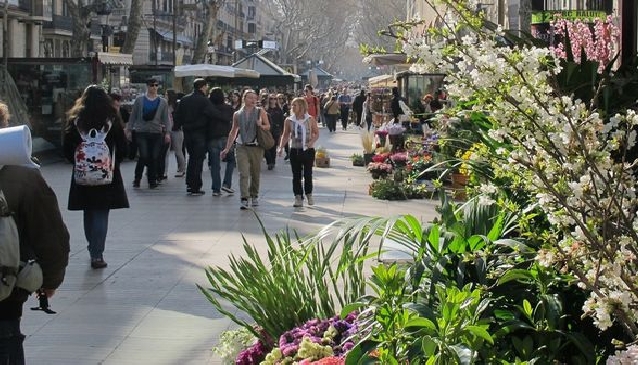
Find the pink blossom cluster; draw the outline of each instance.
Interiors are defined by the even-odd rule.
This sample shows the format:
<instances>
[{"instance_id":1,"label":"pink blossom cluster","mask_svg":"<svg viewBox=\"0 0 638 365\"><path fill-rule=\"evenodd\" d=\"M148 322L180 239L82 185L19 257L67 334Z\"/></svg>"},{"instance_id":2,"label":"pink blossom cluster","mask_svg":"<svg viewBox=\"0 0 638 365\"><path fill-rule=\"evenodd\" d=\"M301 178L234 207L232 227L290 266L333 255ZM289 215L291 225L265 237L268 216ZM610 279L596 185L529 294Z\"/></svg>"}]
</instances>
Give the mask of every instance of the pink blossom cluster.
<instances>
[{"instance_id":1,"label":"pink blossom cluster","mask_svg":"<svg viewBox=\"0 0 638 365\"><path fill-rule=\"evenodd\" d=\"M558 14L555 20L549 23L554 29L556 35L564 37L568 36L571 43L571 50L575 62L578 64L582 63L581 56L583 49L588 60L598 62L599 64L598 72L601 73L614 56L614 44L618 41L620 34L619 28L613 24L611 16L607 16L604 22L596 17L593 27L593 33L589 23L579 20L573 21L561 18ZM550 48L556 56L562 59L567 59L564 41L560 41L555 47Z\"/></svg>"}]
</instances>

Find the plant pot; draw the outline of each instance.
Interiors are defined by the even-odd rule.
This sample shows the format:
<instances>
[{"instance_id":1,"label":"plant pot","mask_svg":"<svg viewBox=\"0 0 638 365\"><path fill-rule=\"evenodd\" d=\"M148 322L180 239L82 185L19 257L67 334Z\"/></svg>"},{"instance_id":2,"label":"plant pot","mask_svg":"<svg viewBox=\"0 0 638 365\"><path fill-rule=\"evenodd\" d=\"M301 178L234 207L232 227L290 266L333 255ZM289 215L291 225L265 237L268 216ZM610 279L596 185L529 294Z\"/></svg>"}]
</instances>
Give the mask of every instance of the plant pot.
<instances>
[{"instance_id":1,"label":"plant pot","mask_svg":"<svg viewBox=\"0 0 638 365\"><path fill-rule=\"evenodd\" d=\"M467 175L459 173L453 173L449 176L451 177L452 187L457 188L461 188L467 186L469 182L469 175Z\"/></svg>"},{"instance_id":2,"label":"plant pot","mask_svg":"<svg viewBox=\"0 0 638 365\"><path fill-rule=\"evenodd\" d=\"M352 162L353 166L364 166L364 162L363 159L359 159L357 160L353 160Z\"/></svg>"},{"instance_id":3,"label":"plant pot","mask_svg":"<svg viewBox=\"0 0 638 365\"><path fill-rule=\"evenodd\" d=\"M374 153L364 153L363 156L363 162L365 166L372 162L372 158L374 155Z\"/></svg>"},{"instance_id":4,"label":"plant pot","mask_svg":"<svg viewBox=\"0 0 638 365\"><path fill-rule=\"evenodd\" d=\"M385 173L377 172L376 171L372 171L371 174L372 178L376 180L376 179L380 179L381 177L385 177L386 175Z\"/></svg>"}]
</instances>

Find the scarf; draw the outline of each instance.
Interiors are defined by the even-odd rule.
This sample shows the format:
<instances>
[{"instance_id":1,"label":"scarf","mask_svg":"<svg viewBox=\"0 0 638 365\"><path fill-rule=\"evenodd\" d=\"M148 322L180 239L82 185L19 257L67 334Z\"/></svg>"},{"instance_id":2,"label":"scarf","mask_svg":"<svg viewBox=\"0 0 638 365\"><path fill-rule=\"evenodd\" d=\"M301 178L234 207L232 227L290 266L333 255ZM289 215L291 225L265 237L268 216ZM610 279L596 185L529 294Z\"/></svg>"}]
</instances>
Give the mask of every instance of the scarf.
<instances>
[{"instance_id":1,"label":"scarf","mask_svg":"<svg viewBox=\"0 0 638 365\"><path fill-rule=\"evenodd\" d=\"M306 122L310 116L307 112L300 121L295 114L291 115L290 118L293 123L294 131L296 140L299 140L299 133L301 129L301 135L302 147L304 151L307 149L306 142L307 144L307 133Z\"/></svg>"}]
</instances>

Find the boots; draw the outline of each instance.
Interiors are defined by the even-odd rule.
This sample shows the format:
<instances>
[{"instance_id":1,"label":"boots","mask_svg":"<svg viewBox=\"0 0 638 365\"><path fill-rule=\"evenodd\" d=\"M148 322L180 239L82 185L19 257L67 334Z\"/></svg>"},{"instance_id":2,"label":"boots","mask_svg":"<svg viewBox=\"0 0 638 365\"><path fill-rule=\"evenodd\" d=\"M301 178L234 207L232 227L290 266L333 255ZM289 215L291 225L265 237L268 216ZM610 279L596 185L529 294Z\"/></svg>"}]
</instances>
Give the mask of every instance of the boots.
<instances>
[{"instance_id":1,"label":"boots","mask_svg":"<svg viewBox=\"0 0 638 365\"><path fill-rule=\"evenodd\" d=\"M314 200L311 194L307 194L306 196L308 205L314 205Z\"/></svg>"},{"instance_id":2,"label":"boots","mask_svg":"<svg viewBox=\"0 0 638 365\"><path fill-rule=\"evenodd\" d=\"M303 207L303 197L301 195L297 195L295 196L295 200L293 206L294 207Z\"/></svg>"}]
</instances>

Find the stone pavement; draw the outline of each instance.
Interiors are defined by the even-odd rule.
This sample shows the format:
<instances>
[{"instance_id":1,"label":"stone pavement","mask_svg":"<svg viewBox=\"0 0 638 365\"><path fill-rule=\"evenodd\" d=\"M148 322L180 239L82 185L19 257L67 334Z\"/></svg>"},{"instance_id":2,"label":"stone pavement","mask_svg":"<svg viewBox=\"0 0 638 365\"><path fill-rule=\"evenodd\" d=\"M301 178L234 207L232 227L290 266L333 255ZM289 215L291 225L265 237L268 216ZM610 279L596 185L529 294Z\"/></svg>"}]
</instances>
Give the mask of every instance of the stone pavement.
<instances>
[{"instance_id":1,"label":"stone pavement","mask_svg":"<svg viewBox=\"0 0 638 365\"><path fill-rule=\"evenodd\" d=\"M156 190L132 189L134 162L124 162L122 170L132 209L111 210L105 257L109 265L105 270L91 270L83 232L82 212L71 212L66 209L71 171L70 164L49 159L42 169L43 175L57 194L67 226L71 234L71 257L65 281L49 304L58 314L50 315L28 309L37 305L36 299L31 299L24 305L23 330L26 335L25 350L28 364L220 364L220 359L210 350L218 341L220 332L237 326L214 309L196 287L196 283L206 286L205 266L227 266L229 254L242 255L242 234L250 244L266 245L253 212L239 210L239 195L212 197L209 188L204 196L197 197L185 196L184 178L174 178L175 164L171 157L169 179ZM293 208L290 167L280 157L273 172L262 168L260 205L256 210L270 233L288 227L303 235L317 231L324 225L344 216L371 215L412 214L424 221L433 219L436 201L421 200L394 202L376 200L368 195L369 176L362 167L353 167L348 156L361 151L359 133L352 129L331 134L322 127L319 145L326 147L331 155L331 168L314 169L315 207ZM210 187L210 175L205 170L204 188ZM236 175L232 186L238 190L238 179Z\"/></svg>"}]
</instances>

